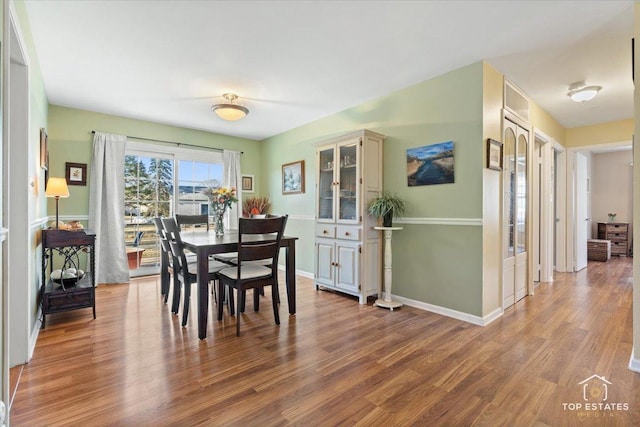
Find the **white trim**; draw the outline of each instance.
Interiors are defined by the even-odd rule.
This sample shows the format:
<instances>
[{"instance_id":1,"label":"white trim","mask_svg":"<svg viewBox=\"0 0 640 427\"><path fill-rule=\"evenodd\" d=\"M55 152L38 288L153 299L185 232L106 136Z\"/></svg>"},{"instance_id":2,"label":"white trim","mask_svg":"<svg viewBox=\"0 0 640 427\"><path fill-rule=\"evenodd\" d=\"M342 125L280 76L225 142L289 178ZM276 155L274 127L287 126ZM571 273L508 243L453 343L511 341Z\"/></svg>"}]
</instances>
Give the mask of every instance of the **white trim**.
<instances>
[{"instance_id":1,"label":"white trim","mask_svg":"<svg viewBox=\"0 0 640 427\"><path fill-rule=\"evenodd\" d=\"M438 218L418 217L414 218L408 217L404 217L400 218L394 219L394 223L404 224L423 225L442 225L465 226L482 226L483 222L482 218Z\"/></svg>"},{"instance_id":2,"label":"white trim","mask_svg":"<svg viewBox=\"0 0 640 427\"><path fill-rule=\"evenodd\" d=\"M38 310L32 331L29 338L28 361L32 359L35 349L41 328L42 322L42 310L41 305Z\"/></svg>"},{"instance_id":3,"label":"white trim","mask_svg":"<svg viewBox=\"0 0 640 427\"><path fill-rule=\"evenodd\" d=\"M296 268L296 275L298 275L306 278L313 279L315 277L313 273L311 273L301 270L297 270ZM286 271L286 269L285 265L281 264L279 264L278 267L278 269L282 271Z\"/></svg>"},{"instance_id":4,"label":"white trim","mask_svg":"<svg viewBox=\"0 0 640 427\"><path fill-rule=\"evenodd\" d=\"M635 372L639 372L640 374L640 359L635 358L634 354L634 350L632 348L632 351L629 364L629 369Z\"/></svg>"},{"instance_id":5,"label":"white trim","mask_svg":"<svg viewBox=\"0 0 640 427\"><path fill-rule=\"evenodd\" d=\"M312 215L289 215L288 219L291 220L306 220L315 221L315 217Z\"/></svg>"},{"instance_id":6,"label":"white trim","mask_svg":"<svg viewBox=\"0 0 640 427\"><path fill-rule=\"evenodd\" d=\"M35 220L30 223L30 228L32 229L39 228L46 224L50 219L50 217L42 217L40 218Z\"/></svg>"},{"instance_id":7,"label":"white trim","mask_svg":"<svg viewBox=\"0 0 640 427\"><path fill-rule=\"evenodd\" d=\"M482 317L435 305L402 297L396 295L392 295L392 298L408 306L439 314L479 326L485 326L492 322L503 315L503 311L502 308L498 308L487 315Z\"/></svg>"},{"instance_id":8,"label":"white trim","mask_svg":"<svg viewBox=\"0 0 640 427\"><path fill-rule=\"evenodd\" d=\"M86 221L89 219L87 214L83 215L59 215L59 219L65 221L73 220ZM55 220L55 216L48 216L49 220Z\"/></svg>"},{"instance_id":9,"label":"white trim","mask_svg":"<svg viewBox=\"0 0 640 427\"><path fill-rule=\"evenodd\" d=\"M0 242L3 242L6 238L9 232L8 228L0 227Z\"/></svg>"}]
</instances>

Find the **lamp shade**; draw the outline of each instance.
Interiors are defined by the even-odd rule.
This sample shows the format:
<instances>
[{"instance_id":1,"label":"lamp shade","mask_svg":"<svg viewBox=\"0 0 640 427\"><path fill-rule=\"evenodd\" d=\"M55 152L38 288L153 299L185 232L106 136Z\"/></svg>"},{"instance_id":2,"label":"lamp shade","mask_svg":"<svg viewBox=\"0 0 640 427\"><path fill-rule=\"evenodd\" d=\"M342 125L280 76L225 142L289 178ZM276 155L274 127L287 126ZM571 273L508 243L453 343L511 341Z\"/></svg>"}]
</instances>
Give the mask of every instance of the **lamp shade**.
<instances>
[{"instance_id":1,"label":"lamp shade","mask_svg":"<svg viewBox=\"0 0 640 427\"><path fill-rule=\"evenodd\" d=\"M585 102L590 100L594 98L602 88L601 86L586 86L585 82L583 81L571 84L569 88L568 95L573 101L578 102Z\"/></svg>"},{"instance_id":2,"label":"lamp shade","mask_svg":"<svg viewBox=\"0 0 640 427\"><path fill-rule=\"evenodd\" d=\"M57 177L50 177L47 182L47 187L45 193L46 197L69 197L69 192L67 184L65 178Z\"/></svg>"},{"instance_id":3,"label":"lamp shade","mask_svg":"<svg viewBox=\"0 0 640 427\"><path fill-rule=\"evenodd\" d=\"M227 102L213 105L211 109L221 118L228 121L235 121L244 118L249 112L248 108L241 105L236 104L237 95L229 93L225 93L223 96Z\"/></svg>"}]
</instances>

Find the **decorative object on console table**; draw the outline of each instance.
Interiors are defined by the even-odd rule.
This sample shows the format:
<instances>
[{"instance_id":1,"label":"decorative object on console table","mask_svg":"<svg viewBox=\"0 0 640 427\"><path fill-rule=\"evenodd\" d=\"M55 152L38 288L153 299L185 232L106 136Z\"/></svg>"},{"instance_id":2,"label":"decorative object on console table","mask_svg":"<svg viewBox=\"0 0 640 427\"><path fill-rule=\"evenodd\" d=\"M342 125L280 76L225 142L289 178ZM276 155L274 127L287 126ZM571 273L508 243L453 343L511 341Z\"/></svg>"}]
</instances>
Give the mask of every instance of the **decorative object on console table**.
<instances>
[{"instance_id":1,"label":"decorative object on console table","mask_svg":"<svg viewBox=\"0 0 640 427\"><path fill-rule=\"evenodd\" d=\"M255 215L260 215L264 218L269 212L271 204L269 197L249 197L243 201L243 213L242 211L244 217L258 217Z\"/></svg>"},{"instance_id":2,"label":"decorative object on console table","mask_svg":"<svg viewBox=\"0 0 640 427\"><path fill-rule=\"evenodd\" d=\"M50 177L47 183L47 188L45 192L46 197L54 197L56 206L56 217L55 228L58 229L60 224L59 221L59 200L62 196L64 198L69 197L69 191L66 182L64 178L54 177Z\"/></svg>"},{"instance_id":3,"label":"decorative object on console table","mask_svg":"<svg viewBox=\"0 0 640 427\"><path fill-rule=\"evenodd\" d=\"M93 308L93 317L96 318L95 299L95 233L88 230L81 230L73 231L45 229L42 233L42 275L41 282L42 328L45 328L47 314L84 308ZM89 267L87 272L79 269L80 259L79 255L86 252L89 254ZM60 278L54 273L54 253L62 258L63 262L60 269ZM49 278L47 279L46 262L49 262ZM68 274L63 277L64 272Z\"/></svg>"},{"instance_id":4,"label":"decorative object on console table","mask_svg":"<svg viewBox=\"0 0 640 427\"><path fill-rule=\"evenodd\" d=\"M384 298L381 298L381 294L379 291L379 298L375 301L375 305L384 308L388 308L392 311L396 308L402 307L402 303L392 300L391 296L392 288L392 248L391 244L393 231L398 231L404 229L401 227L373 227L377 230L383 231L385 240L384 253Z\"/></svg>"},{"instance_id":5,"label":"decorative object on console table","mask_svg":"<svg viewBox=\"0 0 640 427\"><path fill-rule=\"evenodd\" d=\"M66 162L65 167L66 173L65 173L67 185L73 185L86 186L87 172L87 164L82 163L78 163Z\"/></svg>"},{"instance_id":6,"label":"decorative object on console table","mask_svg":"<svg viewBox=\"0 0 640 427\"><path fill-rule=\"evenodd\" d=\"M608 213L609 222L611 223L615 222L615 221L617 214L615 213Z\"/></svg>"},{"instance_id":7,"label":"decorative object on console table","mask_svg":"<svg viewBox=\"0 0 640 427\"><path fill-rule=\"evenodd\" d=\"M305 193L305 179L304 175L305 173L304 160L294 162L282 165L282 194L290 194Z\"/></svg>"},{"instance_id":8,"label":"decorative object on console table","mask_svg":"<svg viewBox=\"0 0 640 427\"><path fill-rule=\"evenodd\" d=\"M629 238L628 234L629 223L613 223L609 222L605 223L601 222L598 225L598 239L611 241L611 255L622 255L626 256L628 253L628 246Z\"/></svg>"}]
</instances>

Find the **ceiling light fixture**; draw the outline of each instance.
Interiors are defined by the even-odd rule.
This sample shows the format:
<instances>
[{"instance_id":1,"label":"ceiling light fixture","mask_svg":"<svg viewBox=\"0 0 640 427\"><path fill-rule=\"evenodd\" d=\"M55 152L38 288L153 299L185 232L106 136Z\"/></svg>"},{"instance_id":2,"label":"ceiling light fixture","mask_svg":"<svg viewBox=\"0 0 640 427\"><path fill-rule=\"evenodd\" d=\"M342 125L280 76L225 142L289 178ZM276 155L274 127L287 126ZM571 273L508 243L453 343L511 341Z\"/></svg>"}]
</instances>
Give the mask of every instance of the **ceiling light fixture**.
<instances>
[{"instance_id":1,"label":"ceiling light fixture","mask_svg":"<svg viewBox=\"0 0 640 427\"><path fill-rule=\"evenodd\" d=\"M568 95L574 102L585 102L590 100L594 98L602 88L601 86L586 86L584 81L572 83L569 87Z\"/></svg>"},{"instance_id":2,"label":"ceiling light fixture","mask_svg":"<svg viewBox=\"0 0 640 427\"><path fill-rule=\"evenodd\" d=\"M226 93L222 95L224 96L226 102L214 105L210 108L221 118L228 121L235 121L243 118L250 112L247 108L236 103L238 96L234 94L230 93Z\"/></svg>"}]
</instances>

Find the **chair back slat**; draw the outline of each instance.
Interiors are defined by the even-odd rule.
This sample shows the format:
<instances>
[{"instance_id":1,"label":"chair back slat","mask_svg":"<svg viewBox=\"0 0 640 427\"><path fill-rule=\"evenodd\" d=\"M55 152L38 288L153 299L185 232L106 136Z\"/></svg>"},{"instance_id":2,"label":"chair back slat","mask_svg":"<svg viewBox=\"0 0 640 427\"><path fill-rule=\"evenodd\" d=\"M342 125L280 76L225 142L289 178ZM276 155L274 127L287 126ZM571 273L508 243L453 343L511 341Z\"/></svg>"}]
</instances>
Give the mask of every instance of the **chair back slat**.
<instances>
[{"instance_id":1,"label":"chair back slat","mask_svg":"<svg viewBox=\"0 0 640 427\"><path fill-rule=\"evenodd\" d=\"M268 259L272 260L271 264L272 274L277 275L277 268L280 245L288 217L288 215L261 219L249 218L239 218L239 225L238 256L238 277L241 277L241 267L243 262ZM250 237L255 235L262 235L262 241L257 242ZM273 240L264 240L265 235L271 235Z\"/></svg>"},{"instance_id":2,"label":"chair back slat","mask_svg":"<svg viewBox=\"0 0 640 427\"><path fill-rule=\"evenodd\" d=\"M173 218L163 218L161 219L166 238L169 244L170 250L174 258L174 262L178 265L176 267L182 269L186 272L187 262L183 244L180 233L180 229L175 219Z\"/></svg>"},{"instance_id":3,"label":"chair back slat","mask_svg":"<svg viewBox=\"0 0 640 427\"><path fill-rule=\"evenodd\" d=\"M209 229L209 218L207 214L198 215L194 215L176 214L175 217L177 223L180 228L184 225L189 225L196 226L205 225L207 232Z\"/></svg>"}]
</instances>

